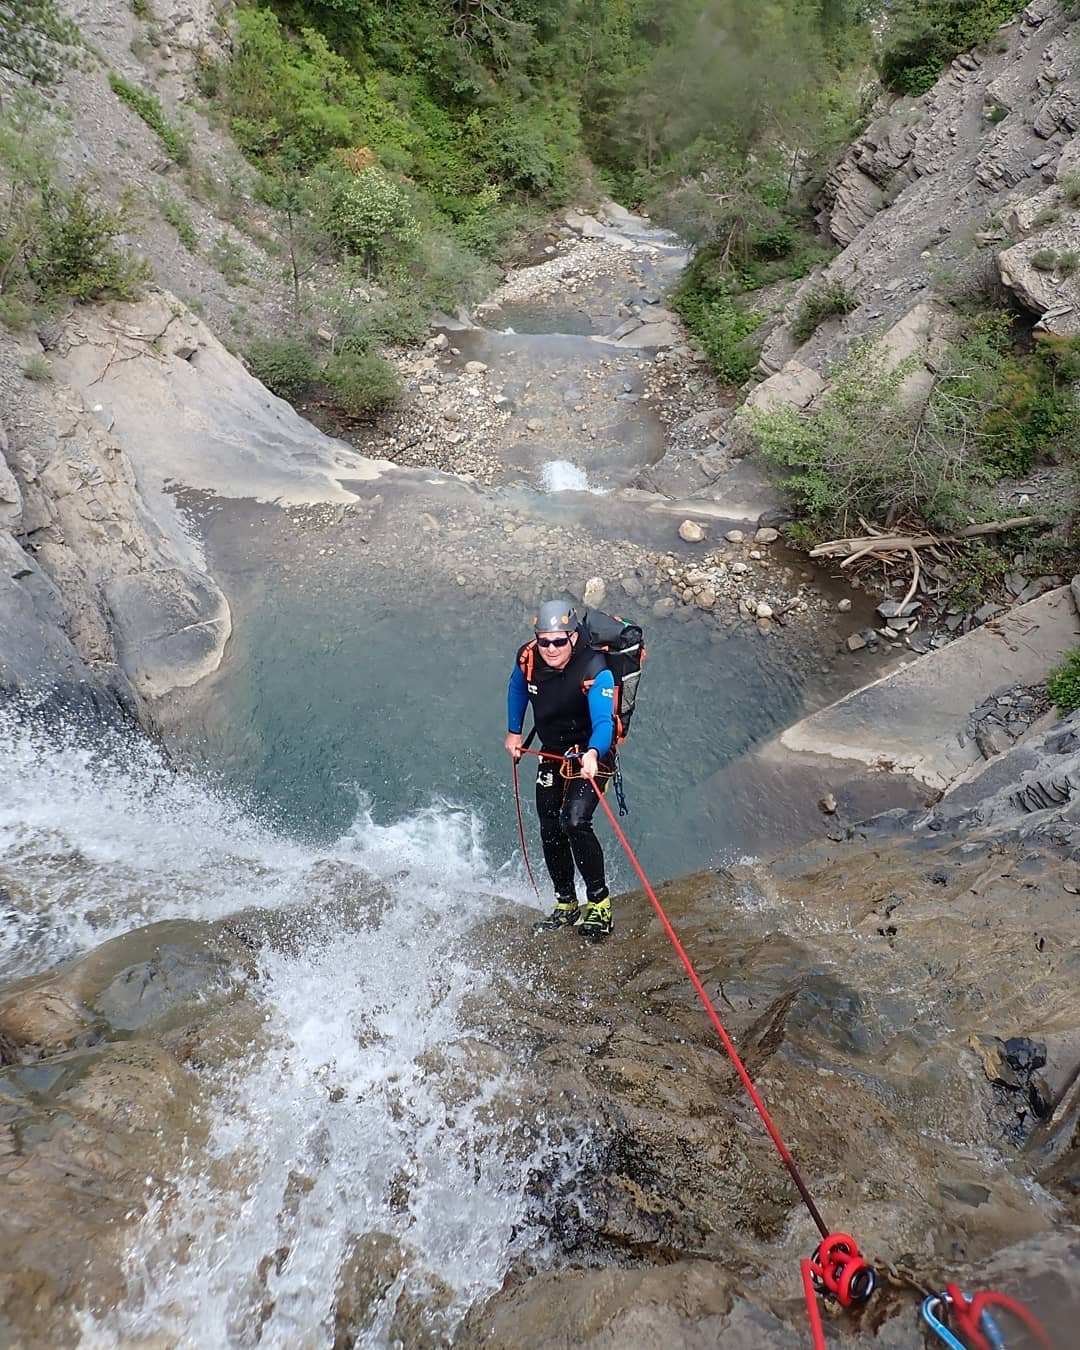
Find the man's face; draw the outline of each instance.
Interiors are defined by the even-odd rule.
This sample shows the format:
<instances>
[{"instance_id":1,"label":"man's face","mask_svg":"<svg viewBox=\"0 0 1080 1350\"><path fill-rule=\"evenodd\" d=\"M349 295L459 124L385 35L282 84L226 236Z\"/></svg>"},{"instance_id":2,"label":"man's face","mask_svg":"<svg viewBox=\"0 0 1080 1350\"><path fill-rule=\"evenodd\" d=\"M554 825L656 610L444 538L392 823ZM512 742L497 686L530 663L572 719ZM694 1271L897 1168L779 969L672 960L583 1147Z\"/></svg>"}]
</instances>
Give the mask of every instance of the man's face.
<instances>
[{"instance_id":1,"label":"man's face","mask_svg":"<svg viewBox=\"0 0 1080 1350\"><path fill-rule=\"evenodd\" d=\"M543 660L552 668L561 669L570 662L577 639L577 633L568 634L564 632L552 631L537 634L537 648Z\"/></svg>"}]
</instances>

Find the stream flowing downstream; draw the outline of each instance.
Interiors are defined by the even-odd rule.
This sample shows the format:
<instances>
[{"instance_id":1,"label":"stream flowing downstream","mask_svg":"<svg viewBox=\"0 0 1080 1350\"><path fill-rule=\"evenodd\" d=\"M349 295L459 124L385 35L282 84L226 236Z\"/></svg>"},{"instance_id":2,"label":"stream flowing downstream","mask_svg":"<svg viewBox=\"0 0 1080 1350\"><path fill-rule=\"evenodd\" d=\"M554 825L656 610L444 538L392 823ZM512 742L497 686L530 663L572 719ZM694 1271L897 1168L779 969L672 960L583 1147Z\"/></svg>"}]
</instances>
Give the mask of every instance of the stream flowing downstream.
<instances>
[{"instance_id":1,"label":"stream flowing downstream","mask_svg":"<svg viewBox=\"0 0 1080 1350\"><path fill-rule=\"evenodd\" d=\"M537 913L517 848L507 762L501 751L506 673L537 599L591 573L613 547L671 547L675 522L610 505L606 490L655 457L630 441L593 462L557 442L517 461L520 477L493 493L453 492L442 482L401 494L368 491L345 524L233 501L192 507L234 611L234 637L221 672L172 712L168 755L141 739L86 742L58 726L43 732L9 712L0 721L0 970L6 983L76 958L81 1001L95 1019L55 1068L11 1067L0 1073L0 1091L64 1101L130 1037L154 1036L198 1072L199 1093L184 1131L157 1130L168 1160L145 1180L144 1215L124 1240L124 1293L77 1309L83 1346L444 1346L474 1301L498 1290L512 1267L536 1270L561 1260L551 1232L587 1202L575 1183L592 1150L587 1122L531 1108L531 1050L492 1046L485 1029L511 989L525 1005L548 994L548 976L518 944ZM786 806L748 803L742 814L704 788L743 750L857 678L831 666L832 635L782 646L751 625L668 624L650 659L627 770L631 831L656 879L738 859L751 839L784 838ZM515 380L530 372L529 307L513 311ZM533 322L547 363L560 358L551 309ZM492 362L506 338L476 330L467 339ZM614 890L633 881L625 860L610 852Z\"/></svg>"}]
</instances>

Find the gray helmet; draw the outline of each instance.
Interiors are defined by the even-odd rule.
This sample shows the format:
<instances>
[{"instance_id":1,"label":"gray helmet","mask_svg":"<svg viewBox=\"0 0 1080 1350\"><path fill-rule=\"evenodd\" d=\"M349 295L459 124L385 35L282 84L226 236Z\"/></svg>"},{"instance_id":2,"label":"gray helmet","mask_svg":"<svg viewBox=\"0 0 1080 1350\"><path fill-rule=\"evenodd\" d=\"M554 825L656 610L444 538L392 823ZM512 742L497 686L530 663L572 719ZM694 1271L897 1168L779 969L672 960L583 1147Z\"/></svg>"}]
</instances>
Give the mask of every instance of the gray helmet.
<instances>
[{"instance_id":1,"label":"gray helmet","mask_svg":"<svg viewBox=\"0 0 1080 1350\"><path fill-rule=\"evenodd\" d=\"M550 632L573 632L579 627L579 619L577 611L569 602L559 601L547 601L542 604L533 622L535 633Z\"/></svg>"}]
</instances>

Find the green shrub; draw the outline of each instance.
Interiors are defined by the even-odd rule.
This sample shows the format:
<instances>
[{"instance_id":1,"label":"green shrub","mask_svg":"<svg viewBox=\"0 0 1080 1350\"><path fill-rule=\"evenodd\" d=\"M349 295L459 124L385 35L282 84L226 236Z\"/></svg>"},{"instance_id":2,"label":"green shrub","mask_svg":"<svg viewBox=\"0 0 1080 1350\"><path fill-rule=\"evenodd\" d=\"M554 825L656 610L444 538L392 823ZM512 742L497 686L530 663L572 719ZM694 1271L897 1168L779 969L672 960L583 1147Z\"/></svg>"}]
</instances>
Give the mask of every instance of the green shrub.
<instances>
[{"instance_id":1,"label":"green shrub","mask_svg":"<svg viewBox=\"0 0 1080 1350\"><path fill-rule=\"evenodd\" d=\"M1064 200L1070 206L1080 205L1080 174L1065 174L1060 183Z\"/></svg>"},{"instance_id":2,"label":"green shrub","mask_svg":"<svg viewBox=\"0 0 1080 1350\"><path fill-rule=\"evenodd\" d=\"M1080 254L1074 250L1069 250L1058 254L1057 260L1057 270L1063 276L1067 276L1071 275L1075 272L1080 261Z\"/></svg>"},{"instance_id":3,"label":"green shrub","mask_svg":"<svg viewBox=\"0 0 1080 1350\"><path fill-rule=\"evenodd\" d=\"M325 369L325 376L344 410L354 416L360 416L391 406L400 399L402 390L398 371L377 351L369 350L364 352L348 351L333 356Z\"/></svg>"},{"instance_id":4,"label":"green shrub","mask_svg":"<svg viewBox=\"0 0 1080 1350\"><path fill-rule=\"evenodd\" d=\"M905 396L905 382L919 364L913 359L891 367L889 353L879 342L854 343L846 359L830 371L830 385L810 413L791 408L743 410L738 419L778 470L799 514L824 533L851 531L862 517L869 520L896 513L916 515L932 526L946 528L984 513L988 506L986 440L978 433L986 408L993 406L994 373L974 372L971 355L956 353L943 365L929 403L921 409Z\"/></svg>"},{"instance_id":5,"label":"green shrub","mask_svg":"<svg viewBox=\"0 0 1080 1350\"><path fill-rule=\"evenodd\" d=\"M242 248L231 239L227 232L222 231L212 246L209 257L212 263L222 275L226 282L231 285L246 285L248 281L246 256Z\"/></svg>"},{"instance_id":6,"label":"green shrub","mask_svg":"<svg viewBox=\"0 0 1080 1350\"><path fill-rule=\"evenodd\" d=\"M951 579L947 583L947 599L950 606L959 609L974 609L989 598L998 582L1011 568L1010 560L983 543L959 545L945 567Z\"/></svg>"},{"instance_id":7,"label":"green shrub","mask_svg":"<svg viewBox=\"0 0 1080 1350\"><path fill-rule=\"evenodd\" d=\"M22 368L22 373L25 378L34 382L49 382L53 377L53 372L47 359L41 355L32 355Z\"/></svg>"},{"instance_id":8,"label":"green shrub","mask_svg":"<svg viewBox=\"0 0 1080 1350\"><path fill-rule=\"evenodd\" d=\"M986 114L988 119L991 123L996 125L1005 119L1009 114L1009 109L1000 105L993 105Z\"/></svg>"},{"instance_id":9,"label":"green shrub","mask_svg":"<svg viewBox=\"0 0 1080 1350\"><path fill-rule=\"evenodd\" d=\"M34 317L33 309L27 303L14 296L0 293L0 324L14 332L26 331L32 324Z\"/></svg>"},{"instance_id":10,"label":"green shrub","mask_svg":"<svg viewBox=\"0 0 1080 1350\"><path fill-rule=\"evenodd\" d=\"M928 91L949 63L960 53L989 39L1000 25L1024 8L1024 0L901 0L892 17L880 62L881 76L887 87L897 92L916 96Z\"/></svg>"},{"instance_id":11,"label":"green shrub","mask_svg":"<svg viewBox=\"0 0 1080 1350\"><path fill-rule=\"evenodd\" d=\"M1032 267L1041 272L1053 272L1057 265L1057 254L1054 250L1047 248L1036 250L1032 255L1029 260Z\"/></svg>"},{"instance_id":12,"label":"green shrub","mask_svg":"<svg viewBox=\"0 0 1080 1350\"><path fill-rule=\"evenodd\" d=\"M757 352L749 339L763 319L761 314L743 309L722 284L715 282L708 285L696 284L691 272L672 296L673 306L682 317L696 340L705 351L718 375L729 384L741 384L749 377L757 361Z\"/></svg>"},{"instance_id":13,"label":"green shrub","mask_svg":"<svg viewBox=\"0 0 1080 1350\"><path fill-rule=\"evenodd\" d=\"M1076 648L1069 653L1061 664L1049 674L1046 684L1048 697L1062 715L1069 713L1080 707L1080 648Z\"/></svg>"},{"instance_id":14,"label":"green shrub","mask_svg":"<svg viewBox=\"0 0 1080 1350\"><path fill-rule=\"evenodd\" d=\"M823 322L830 318L845 315L853 311L859 303L857 298L843 283L835 282L821 282L812 287L800 302L797 314L791 329L792 334L800 344L806 342Z\"/></svg>"},{"instance_id":15,"label":"green shrub","mask_svg":"<svg viewBox=\"0 0 1080 1350\"><path fill-rule=\"evenodd\" d=\"M117 246L118 239L130 232L134 221L130 198L126 198L116 211L98 203L84 183L69 191L48 186L43 192L40 233L27 248L26 269L41 297L46 300L64 296L81 301L105 298L136 299L150 273L145 261L132 259Z\"/></svg>"},{"instance_id":16,"label":"green shrub","mask_svg":"<svg viewBox=\"0 0 1080 1350\"><path fill-rule=\"evenodd\" d=\"M357 257L370 272L376 268L381 257L389 248L410 243L420 235L420 228L411 200L403 188L375 166L353 174L336 174L332 181L330 200L325 213L325 225L331 237L342 252Z\"/></svg>"},{"instance_id":17,"label":"green shrub","mask_svg":"<svg viewBox=\"0 0 1080 1350\"><path fill-rule=\"evenodd\" d=\"M192 219L184 204L177 199L163 193L158 199L158 206L162 216L175 230L181 242L188 251L194 254L198 248L198 236Z\"/></svg>"},{"instance_id":18,"label":"green shrub","mask_svg":"<svg viewBox=\"0 0 1080 1350\"><path fill-rule=\"evenodd\" d=\"M320 378L320 371L309 350L305 344L293 338L254 339L249 345L245 354L252 374L274 393L287 400L294 401L304 396Z\"/></svg>"},{"instance_id":19,"label":"green shrub","mask_svg":"<svg viewBox=\"0 0 1080 1350\"><path fill-rule=\"evenodd\" d=\"M159 101L156 97L111 72L109 78L110 85L116 95L124 102L156 133L169 157L177 163L185 163L190 155L190 135L186 129L175 125L168 121Z\"/></svg>"},{"instance_id":20,"label":"green shrub","mask_svg":"<svg viewBox=\"0 0 1080 1350\"><path fill-rule=\"evenodd\" d=\"M1061 213L1059 209L1054 207L1047 207L1040 210L1032 220L1032 228L1038 229L1057 222L1060 218Z\"/></svg>"}]
</instances>

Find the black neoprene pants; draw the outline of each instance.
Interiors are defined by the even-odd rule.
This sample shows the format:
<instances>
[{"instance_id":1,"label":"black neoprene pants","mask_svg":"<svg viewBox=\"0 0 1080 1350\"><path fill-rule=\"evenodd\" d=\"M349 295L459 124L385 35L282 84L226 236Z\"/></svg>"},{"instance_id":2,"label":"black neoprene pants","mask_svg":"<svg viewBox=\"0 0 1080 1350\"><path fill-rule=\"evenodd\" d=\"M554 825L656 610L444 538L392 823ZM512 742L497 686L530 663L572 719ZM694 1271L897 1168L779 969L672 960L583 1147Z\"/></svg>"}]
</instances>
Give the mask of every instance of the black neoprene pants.
<instances>
[{"instance_id":1,"label":"black neoprene pants","mask_svg":"<svg viewBox=\"0 0 1080 1350\"><path fill-rule=\"evenodd\" d=\"M596 901L607 896L603 850L592 828L592 818L598 804L598 797L591 783L585 778L566 779L561 775L559 763L540 759L536 782L536 801L544 859L559 900L568 900L575 896L575 864L583 879L587 900ZM597 778L598 785L605 788L608 778Z\"/></svg>"}]
</instances>

